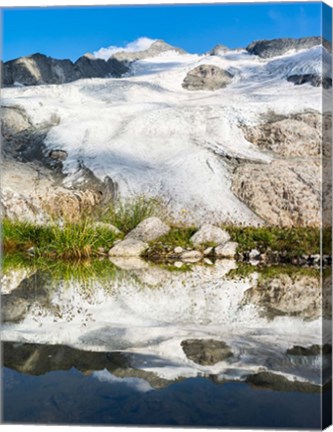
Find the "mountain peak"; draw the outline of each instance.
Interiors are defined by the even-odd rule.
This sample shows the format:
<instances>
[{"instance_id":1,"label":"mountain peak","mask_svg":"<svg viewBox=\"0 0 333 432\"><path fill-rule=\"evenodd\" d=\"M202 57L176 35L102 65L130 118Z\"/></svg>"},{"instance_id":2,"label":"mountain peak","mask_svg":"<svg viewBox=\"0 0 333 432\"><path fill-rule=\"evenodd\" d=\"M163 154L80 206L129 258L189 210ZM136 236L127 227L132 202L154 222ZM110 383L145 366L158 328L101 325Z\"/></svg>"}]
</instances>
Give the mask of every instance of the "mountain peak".
<instances>
[{"instance_id":1,"label":"mountain peak","mask_svg":"<svg viewBox=\"0 0 333 432\"><path fill-rule=\"evenodd\" d=\"M171 51L175 51L180 54L187 53L183 49L173 46L169 44L162 40L157 40L152 43L150 47L144 50L138 51L120 51L113 54L110 58L114 58L120 61L132 62L135 61L140 60L151 57L155 57L164 52Z\"/></svg>"},{"instance_id":2,"label":"mountain peak","mask_svg":"<svg viewBox=\"0 0 333 432\"><path fill-rule=\"evenodd\" d=\"M92 53L88 52L84 54L83 57L85 57L89 59L90 60L96 60L96 58Z\"/></svg>"},{"instance_id":3,"label":"mountain peak","mask_svg":"<svg viewBox=\"0 0 333 432\"><path fill-rule=\"evenodd\" d=\"M212 56L217 55L218 55L229 50L229 49L226 45L220 44L216 44L213 49L210 50L207 54Z\"/></svg>"}]
</instances>

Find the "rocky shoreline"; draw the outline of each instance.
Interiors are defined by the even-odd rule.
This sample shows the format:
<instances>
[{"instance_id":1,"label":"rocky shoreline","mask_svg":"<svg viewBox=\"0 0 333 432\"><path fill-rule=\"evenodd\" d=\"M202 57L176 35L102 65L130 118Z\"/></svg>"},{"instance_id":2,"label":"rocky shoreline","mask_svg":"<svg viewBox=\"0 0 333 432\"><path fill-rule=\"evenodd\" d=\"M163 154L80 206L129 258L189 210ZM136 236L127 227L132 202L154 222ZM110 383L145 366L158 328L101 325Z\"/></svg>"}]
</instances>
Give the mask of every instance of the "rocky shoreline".
<instances>
[{"instance_id":1,"label":"rocky shoreline","mask_svg":"<svg viewBox=\"0 0 333 432\"><path fill-rule=\"evenodd\" d=\"M300 250L293 250L293 245L289 246L289 250L285 249L281 240L291 234L280 229L276 233L268 227L266 231L256 232L255 228L245 236L239 228L226 229L210 224L204 224L200 227L188 229L171 227L155 216L143 219L136 227L125 234L113 224L99 221L90 221L85 225L69 224L66 229L60 224L37 228L32 224L25 235L24 228L9 222L9 227L5 226L4 235L4 251L9 254L18 251L25 254L42 258L75 259L99 257L120 258L143 258L149 262L170 265L175 268L181 268L191 264L202 264L210 266L214 265L216 260L231 259L256 266L283 265L290 265L302 267L320 268L330 266L332 261L330 254L310 253L317 250L314 241L318 241L319 249L319 231L313 231L312 238L307 238L308 232L297 233L299 242L304 242ZM52 244L51 237L61 238L63 228L70 237L68 241L72 244L65 249L61 242L66 242L66 237ZM251 237L256 238L267 238L259 243L251 243ZM45 236L51 244L41 245ZM20 236L26 241L20 243ZM29 241L30 236L36 240ZM87 240L82 241L85 235ZM306 249L308 253L301 252Z\"/></svg>"}]
</instances>

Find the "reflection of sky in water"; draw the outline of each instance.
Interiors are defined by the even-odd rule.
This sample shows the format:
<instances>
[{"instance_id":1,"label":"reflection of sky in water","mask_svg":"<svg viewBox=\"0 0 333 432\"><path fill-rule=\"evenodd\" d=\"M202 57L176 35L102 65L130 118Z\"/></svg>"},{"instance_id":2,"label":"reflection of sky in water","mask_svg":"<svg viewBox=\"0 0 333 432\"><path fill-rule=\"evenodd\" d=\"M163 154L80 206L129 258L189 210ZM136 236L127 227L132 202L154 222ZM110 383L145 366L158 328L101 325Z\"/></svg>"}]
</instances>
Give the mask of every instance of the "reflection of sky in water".
<instances>
[{"instance_id":1,"label":"reflection of sky in water","mask_svg":"<svg viewBox=\"0 0 333 432\"><path fill-rule=\"evenodd\" d=\"M314 394L265 390L257 390L244 383L235 383L217 384L206 378L191 378L157 390L139 392L130 385L126 379L112 379L112 384L80 373L73 369L67 372L52 372L39 376L30 376L5 368L3 378L5 396L4 401L4 422L13 422L87 424L170 425L260 427L311 429L320 427L320 394Z\"/></svg>"},{"instance_id":2,"label":"reflection of sky in water","mask_svg":"<svg viewBox=\"0 0 333 432\"><path fill-rule=\"evenodd\" d=\"M227 274L236 267L233 261L218 262L212 267L196 266L189 272L169 272L161 268L136 264L135 269L103 280L94 279L84 283L51 279L43 274L11 273L2 296L5 318L2 334L4 345L4 420L10 422L100 424L131 424L260 427L319 428L320 395L311 383L320 384L322 363L319 356L308 349L321 343L321 308L320 285L316 277L300 276L294 280L286 274L262 280L257 272L242 280ZM271 372L269 385L257 387L247 379L263 372ZM294 355L287 352L296 345L308 350L307 355ZM225 356L214 345L223 343L232 356ZM301 388L292 383L294 379L302 383ZM327 369L328 355L323 359Z\"/></svg>"}]
</instances>

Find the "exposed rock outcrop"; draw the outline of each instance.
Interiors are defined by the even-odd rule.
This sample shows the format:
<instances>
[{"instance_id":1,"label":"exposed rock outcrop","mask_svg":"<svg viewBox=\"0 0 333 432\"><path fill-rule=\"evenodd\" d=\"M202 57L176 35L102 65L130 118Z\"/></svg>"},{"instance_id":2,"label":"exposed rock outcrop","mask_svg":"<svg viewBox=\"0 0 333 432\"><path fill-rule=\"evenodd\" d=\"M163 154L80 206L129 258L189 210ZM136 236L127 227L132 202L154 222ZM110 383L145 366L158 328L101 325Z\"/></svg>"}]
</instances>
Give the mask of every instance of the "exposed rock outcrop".
<instances>
[{"instance_id":1,"label":"exposed rock outcrop","mask_svg":"<svg viewBox=\"0 0 333 432\"><path fill-rule=\"evenodd\" d=\"M329 49L330 49L330 43L324 39L318 36L319 37L306 37L297 39L291 38L283 38L268 40L263 40L255 41L248 45L246 49L250 54L254 54L259 56L263 58L269 58L279 56L291 50L296 50L307 49L315 46L322 45Z\"/></svg>"},{"instance_id":2,"label":"exposed rock outcrop","mask_svg":"<svg viewBox=\"0 0 333 432\"><path fill-rule=\"evenodd\" d=\"M108 62L102 59L96 58L91 54L85 54L76 61L74 65L79 71L80 77L84 78L85 77L89 78L98 77L102 78L108 76L119 77L128 71L128 67L123 63L115 59L110 59Z\"/></svg>"},{"instance_id":3,"label":"exposed rock outcrop","mask_svg":"<svg viewBox=\"0 0 333 432\"><path fill-rule=\"evenodd\" d=\"M232 189L236 196L244 202L257 214L272 225L287 226L318 226L321 220L320 211L320 205L321 183L320 173L321 165L320 160L314 160L308 159L305 163L301 164L297 161L276 160L268 164L256 163L245 163L239 166L234 172Z\"/></svg>"},{"instance_id":4,"label":"exposed rock outcrop","mask_svg":"<svg viewBox=\"0 0 333 432\"><path fill-rule=\"evenodd\" d=\"M318 356L322 354L331 354L332 352L332 346L328 344L326 344L322 346L318 345L312 345L308 347L300 346L296 345L291 348L289 348L286 352L287 355L298 356Z\"/></svg>"},{"instance_id":5,"label":"exposed rock outcrop","mask_svg":"<svg viewBox=\"0 0 333 432\"><path fill-rule=\"evenodd\" d=\"M257 286L249 289L244 293L242 304L246 304L250 303L262 307L265 314L273 318L280 315L295 315L303 318L312 320L320 317L322 313L326 316L330 308L330 301L323 304L323 300L319 277L302 275L290 276L286 273L275 277L263 279L259 281Z\"/></svg>"},{"instance_id":6,"label":"exposed rock outcrop","mask_svg":"<svg viewBox=\"0 0 333 432\"><path fill-rule=\"evenodd\" d=\"M306 83L310 83L313 87L318 87L322 86L324 89L328 89L332 87L332 78L318 75L314 74L304 74L302 75L292 75L288 76L287 80L290 82L294 83L296 85L301 85Z\"/></svg>"},{"instance_id":7,"label":"exposed rock outcrop","mask_svg":"<svg viewBox=\"0 0 333 432\"><path fill-rule=\"evenodd\" d=\"M53 176L52 172L44 167L29 163L23 163L12 160L12 161L2 161L2 182L7 186L2 189L1 198L1 209L2 217L27 221L37 223L46 223L53 218L65 218L69 220L77 220L84 214L89 214L97 205L101 203L103 197L99 191L93 188L71 189L66 188Z\"/></svg>"},{"instance_id":8,"label":"exposed rock outcrop","mask_svg":"<svg viewBox=\"0 0 333 432\"><path fill-rule=\"evenodd\" d=\"M268 121L260 125L250 127L246 125L242 127L246 139L254 144L258 145L262 149L269 150L284 157L315 156L319 156L321 151L322 137L322 117L320 113L316 112L304 112L286 117L273 115Z\"/></svg>"},{"instance_id":9,"label":"exposed rock outcrop","mask_svg":"<svg viewBox=\"0 0 333 432\"><path fill-rule=\"evenodd\" d=\"M198 66L189 72L183 80L182 87L188 90L211 90L211 91L220 89L225 87L232 82L233 75L232 74L214 65L208 65L204 64L199 66Z\"/></svg>"},{"instance_id":10,"label":"exposed rock outcrop","mask_svg":"<svg viewBox=\"0 0 333 432\"><path fill-rule=\"evenodd\" d=\"M30 56L19 58L3 63L3 86L10 86L16 84L20 84L28 86L46 84L60 84L74 81L82 78L103 77L111 76L118 77L128 70L127 66L115 59L107 62L101 59L97 59L90 55L86 55L80 58L74 63L69 59L61 60L55 59L42 54L37 53Z\"/></svg>"},{"instance_id":11,"label":"exposed rock outcrop","mask_svg":"<svg viewBox=\"0 0 333 432\"><path fill-rule=\"evenodd\" d=\"M56 116L52 116L49 121L41 124L34 124L22 107L6 106L1 108L2 155L3 153L2 173L1 214L5 217L39 223L44 223L55 217L65 217L70 220L75 220L81 217L83 213L90 213L98 205L113 199L116 193L116 186L109 177L102 181L95 177L93 173L83 166L79 167L77 173L69 178L62 173L62 163L67 157L67 153L61 149L47 150L43 143L46 136L51 127L58 124L60 119Z\"/></svg>"}]
</instances>

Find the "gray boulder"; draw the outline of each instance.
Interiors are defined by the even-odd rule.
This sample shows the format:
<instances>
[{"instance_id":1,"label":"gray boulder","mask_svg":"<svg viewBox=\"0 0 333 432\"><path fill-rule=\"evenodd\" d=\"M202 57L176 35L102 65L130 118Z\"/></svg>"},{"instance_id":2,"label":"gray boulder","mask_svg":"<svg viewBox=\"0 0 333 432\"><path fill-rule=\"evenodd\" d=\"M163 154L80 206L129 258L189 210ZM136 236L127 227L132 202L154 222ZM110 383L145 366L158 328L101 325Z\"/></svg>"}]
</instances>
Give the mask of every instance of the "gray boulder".
<instances>
[{"instance_id":1,"label":"gray boulder","mask_svg":"<svg viewBox=\"0 0 333 432\"><path fill-rule=\"evenodd\" d=\"M130 257L140 256L148 247L148 244L143 242L139 240L131 239L125 239L117 244L109 250L108 254L109 256Z\"/></svg>"},{"instance_id":2,"label":"gray boulder","mask_svg":"<svg viewBox=\"0 0 333 432\"><path fill-rule=\"evenodd\" d=\"M300 39L288 38L283 38L268 40L263 40L255 41L250 44L245 49L251 54L257 55L262 58L270 58L282 55L288 51L292 49L298 50L311 48L315 46L322 45L330 50L330 43L324 39L320 37L305 37Z\"/></svg>"},{"instance_id":3,"label":"gray boulder","mask_svg":"<svg viewBox=\"0 0 333 432\"><path fill-rule=\"evenodd\" d=\"M226 71L216 66L212 65L201 65L188 72L182 84L182 87L188 90L217 90L225 87L232 82L233 75Z\"/></svg>"},{"instance_id":4,"label":"gray boulder","mask_svg":"<svg viewBox=\"0 0 333 432\"><path fill-rule=\"evenodd\" d=\"M192 263L198 262L199 261L203 258L203 254L199 251L193 250L189 251L186 251L182 253L180 257L183 262Z\"/></svg>"},{"instance_id":5,"label":"gray boulder","mask_svg":"<svg viewBox=\"0 0 333 432\"><path fill-rule=\"evenodd\" d=\"M114 256L110 256L109 259L114 265L123 270L129 271L134 270L140 270L144 269L145 270L149 268L149 264L144 260L141 258L136 256L130 257Z\"/></svg>"},{"instance_id":6,"label":"gray boulder","mask_svg":"<svg viewBox=\"0 0 333 432\"><path fill-rule=\"evenodd\" d=\"M159 218L155 217L151 217L144 220L138 224L136 228L134 228L131 232L127 234L126 239L131 239L140 240L145 242L149 242L155 240L160 237L166 234L170 231L170 227L163 223Z\"/></svg>"},{"instance_id":7,"label":"gray boulder","mask_svg":"<svg viewBox=\"0 0 333 432\"><path fill-rule=\"evenodd\" d=\"M213 225L206 224L201 226L199 230L192 236L190 240L193 244L193 245L198 246L203 244L212 243L219 245L224 244L230 240L230 236L227 231Z\"/></svg>"},{"instance_id":8,"label":"gray boulder","mask_svg":"<svg viewBox=\"0 0 333 432\"><path fill-rule=\"evenodd\" d=\"M238 243L236 242L227 242L226 244L218 246L214 249L215 255L219 258L231 258L235 257L237 251Z\"/></svg>"}]
</instances>

